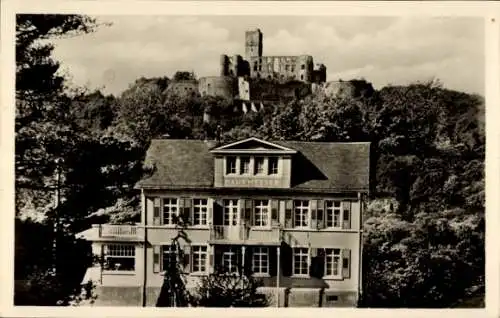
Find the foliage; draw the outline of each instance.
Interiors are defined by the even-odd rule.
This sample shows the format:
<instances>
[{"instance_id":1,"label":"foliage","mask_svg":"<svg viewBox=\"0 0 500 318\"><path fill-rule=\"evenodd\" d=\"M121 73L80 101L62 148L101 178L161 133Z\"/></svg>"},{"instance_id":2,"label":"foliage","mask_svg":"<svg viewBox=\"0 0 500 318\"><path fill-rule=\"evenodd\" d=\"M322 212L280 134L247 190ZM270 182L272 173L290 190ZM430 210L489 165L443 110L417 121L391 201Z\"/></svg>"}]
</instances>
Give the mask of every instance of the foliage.
<instances>
[{"instance_id":1,"label":"foliage","mask_svg":"<svg viewBox=\"0 0 500 318\"><path fill-rule=\"evenodd\" d=\"M222 272L217 272L208 276L202 278L201 282L196 291L196 296L195 305L203 307L265 307L269 305L269 301L267 296L258 292L257 288L261 286L261 282L250 276L235 274L229 274Z\"/></svg>"},{"instance_id":2,"label":"foliage","mask_svg":"<svg viewBox=\"0 0 500 318\"><path fill-rule=\"evenodd\" d=\"M178 71L174 74L173 78L175 81L190 80L196 80L196 78L193 72L182 71Z\"/></svg>"},{"instance_id":3,"label":"foliage","mask_svg":"<svg viewBox=\"0 0 500 318\"><path fill-rule=\"evenodd\" d=\"M69 231L60 231L57 237L58 247L56 257L57 275L53 274L52 266L54 261L52 247L54 235L50 224L16 219L15 234L15 286L14 301L15 305L31 305L46 306L67 305L77 299L81 292L81 282L86 270L92 263L92 257L90 247L87 242L76 239Z\"/></svg>"}]
</instances>

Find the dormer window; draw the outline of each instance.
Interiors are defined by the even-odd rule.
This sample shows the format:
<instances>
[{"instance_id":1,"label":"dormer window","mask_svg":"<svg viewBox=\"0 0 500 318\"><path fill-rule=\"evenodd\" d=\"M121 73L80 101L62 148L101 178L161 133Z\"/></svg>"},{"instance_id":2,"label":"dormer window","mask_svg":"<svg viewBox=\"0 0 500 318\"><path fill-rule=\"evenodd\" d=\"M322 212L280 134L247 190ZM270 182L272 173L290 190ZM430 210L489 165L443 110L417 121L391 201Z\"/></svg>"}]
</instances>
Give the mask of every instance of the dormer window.
<instances>
[{"instance_id":1,"label":"dormer window","mask_svg":"<svg viewBox=\"0 0 500 318\"><path fill-rule=\"evenodd\" d=\"M237 172L237 170L236 157L231 156L226 158L226 174L236 174Z\"/></svg>"},{"instance_id":2,"label":"dormer window","mask_svg":"<svg viewBox=\"0 0 500 318\"><path fill-rule=\"evenodd\" d=\"M273 175L278 174L278 158L276 157L270 157L268 160L268 174Z\"/></svg>"},{"instance_id":3,"label":"dormer window","mask_svg":"<svg viewBox=\"0 0 500 318\"><path fill-rule=\"evenodd\" d=\"M265 174L264 159L263 157L256 157L255 160L255 174L259 175L260 174Z\"/></svg>"},{"instance_id":4,"label":"dormer window","mask_svg":"<svg viewBox=\"0 0 500 318\"><path fill-rule=\"evenodd\" d=\"M218 147L210 151L214 155L214 187L220 187L243 188L289 188L291 180L291 163L293 155L298 151L279 144L251 137L247 139Z\"/></svg>"},{"instance_id":5,"label":"dormer window","mask_svg":"<svg viewBox=\"0 0 500 318\"><path fill-rule=\"evenodd\" d=\"M240 173L243 174L250 174L250 157L241 157L240 160Z\"/></svg>"}]
</instances>

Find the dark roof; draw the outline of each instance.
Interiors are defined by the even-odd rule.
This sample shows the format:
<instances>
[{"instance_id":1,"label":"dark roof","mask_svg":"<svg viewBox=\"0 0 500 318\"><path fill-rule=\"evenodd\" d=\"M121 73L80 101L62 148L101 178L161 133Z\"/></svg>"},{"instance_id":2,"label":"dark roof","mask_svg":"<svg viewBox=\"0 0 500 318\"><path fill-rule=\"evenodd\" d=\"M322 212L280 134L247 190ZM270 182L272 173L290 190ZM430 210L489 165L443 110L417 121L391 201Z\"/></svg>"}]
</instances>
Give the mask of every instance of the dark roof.
<instances>
[{"instance_id":1,"label":"dark roof","mask_svg":"<svg viewBox=\"0 0 500 318\"><path fill-rule=\"evenodd\" d=\"M368 191L369 185L369 154L370 144L366 142L358 143L301 142L297 141L269 141L299 151L292 159L292 188L299 190L317 190L333 192ZM137 188L211 188L214 184L214 157L209 151L215 147L215 143L198 140L186 140L162 139L160 140L153 140L146 154L145 165L154 168L152 175L142 180L137 184Z\"/></svg>"}]
</instances>

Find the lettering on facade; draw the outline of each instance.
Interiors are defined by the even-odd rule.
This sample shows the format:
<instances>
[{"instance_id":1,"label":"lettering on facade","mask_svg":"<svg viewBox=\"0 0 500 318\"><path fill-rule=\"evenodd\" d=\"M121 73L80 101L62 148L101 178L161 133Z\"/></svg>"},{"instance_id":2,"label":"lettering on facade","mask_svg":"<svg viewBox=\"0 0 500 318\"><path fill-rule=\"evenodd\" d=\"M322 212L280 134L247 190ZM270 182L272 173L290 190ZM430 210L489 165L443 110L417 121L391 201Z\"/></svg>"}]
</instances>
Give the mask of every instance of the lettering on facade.
<instances>
[{"instance_id":1,"label":"lettering on facade","mask_svg":"<svg viewBox=\"0 0 500 318\"><path fill-rule=\"evenodd\" d=\"M280 186L280 184L279 180L275 179L266 179L244 178L238 178L232 179L226 178L225 181L225 185L228 186L243 186L264 187L271 187Z\"/></svg>"}]
</instances>

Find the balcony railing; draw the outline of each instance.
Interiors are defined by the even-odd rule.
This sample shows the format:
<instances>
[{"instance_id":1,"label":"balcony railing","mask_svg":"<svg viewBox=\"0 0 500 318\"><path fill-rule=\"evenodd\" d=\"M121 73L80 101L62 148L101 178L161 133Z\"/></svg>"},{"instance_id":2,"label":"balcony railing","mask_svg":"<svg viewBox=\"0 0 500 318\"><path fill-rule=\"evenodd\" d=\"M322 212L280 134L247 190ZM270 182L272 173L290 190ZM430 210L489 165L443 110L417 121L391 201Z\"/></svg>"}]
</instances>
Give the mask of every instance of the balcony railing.
<instances>
[{"instance_id":1,"label":"balcony railing","mask_svg":"<svg viewBox=\"0 0 500 318\"><path fill-rule=\"evenodd\" d=\"M284 238L280 226L274 226L267 228L251 227L245 224L241 224L239 225L230 226L224 225L210 225L210 240L217 241L239 241L252 242L275 243L279 242Z\"/></svg>"},{"instance_id":2,"label":"balcony railing","mask_svg":"<svg viewBox=\"0 0 500 318\"><path fill-rule=\"evenodd\" d=\"M244 225L229 226L223 225L210 225L210 240L232 240L243 241L248 238L248 228Z\"/></svg>"},{"instance_id":3,"label":"balcony railing","mask_svg":"<svg viewBox=\"0 0 500 318\"><path fill-rule=\"evenodd\" d=\"M126 238L134 237L138 237L138 226L134 225L121 225L101 224L97 224L92 226L98 228L99 237L128 237Z\"/></svg>"}]
</instances>

